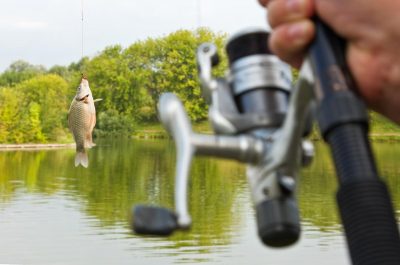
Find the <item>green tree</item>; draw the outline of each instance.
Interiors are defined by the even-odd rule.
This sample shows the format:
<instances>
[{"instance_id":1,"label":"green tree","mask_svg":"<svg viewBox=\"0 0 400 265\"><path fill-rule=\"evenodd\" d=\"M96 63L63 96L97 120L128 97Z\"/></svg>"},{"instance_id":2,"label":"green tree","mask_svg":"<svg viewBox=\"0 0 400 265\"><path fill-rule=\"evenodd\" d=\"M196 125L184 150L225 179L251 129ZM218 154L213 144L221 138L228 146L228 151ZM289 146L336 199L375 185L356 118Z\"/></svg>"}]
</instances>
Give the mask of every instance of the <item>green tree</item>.
<instances>
[{"instance_id":1,"label":"green tree","mask_svg":"<svg viewBox=\"0 0 400 265\"><path fill-rule=\"evenodd\" d=\"M56 141L61 138L65 139L66 131L66 116L68 109L68 105L74 94L83 74L87 74L94 97L104 99L96 105L97 112L101 120L97 127L99 131L97 135L106 135L108 130L114 134L119 131L125 134L134 130L134 124L157 121L157 112L156 107L160 94L167 92L175 92L183 102L190 117L195 121L205 119L207 115L207 107L201 95L196 64L196 49L203 42L215 42L221 51L225 40L225 34L214 33L208 29L202 28L195 31L181 30L166 36L137 42L125 49L121 45L110 46L92 58L84 57L78 62L72 63L68 66L53 66L47 71L41 66L35 66L23 61L14 62L0 77L0 86L12 88L13 92L9 89L4 90L1 100L6 102L5 98L16 97L3 105L1 113L4 117L0 124L0 141L14 141L19 142L32 141L32 137L38 141ZM214 75L221 76L226 68L226 60L222 52L222 63L215 71ZM25 135L29 126L35 126L34 135ZM39 112L40 123L36 122L36 116ZM16 110L26 114L22 117Z\"/></svg>"},{"instance_id":2,"label":"green tree","mask_svg":"<svg viewBox=\"0 0 400 265\"><path fill-rule=\"evenodd\" d=\"M197 75L196 54L196 50L199 45L204 42L214 42L221 51L226 37L224 34L216 34L205 28L202 28L196 31L181 30L164 37L156 39L149 39L143 42L136 43L129 47L125 52L125 58L127 58L129 67L136 77L136 82L144 88L151 97L154 109L160 95L165 92L174 92L182 99L190 117L194 120L201 120L206 118L207 114L207 107L202 97ZM226 61L225 56L222 56L222 63L214 73L220 77L226 67Z\"/></svg>"},{"instance_id":3,"label":"green tree","mask_svg":"<svg viewBox=\"0 0 400 265\"><path fill-rule=\"evenodd\" d=\"M40 121L41 108L39 104L35 102L31 102L28 107L28 111L24 113L22 113L23 116L22 120L25 122L22 125L24 137L24 142L45 142L46 138L42 131L41 120Z\"/></svg>"},{"instance_id":4,"label":"green tree","mask_svg":"<svg viewBox=\"0 0 400 265\"><path fill-rule=\"evenodd\" d=\"M42 130L43 133L48 140L55 141L60 137L64 137L63 128L66 128L66 120L68 108L68 103L69 99L67 98L68 86L65 80L57 75L49 74L47 75L39 76L25 81L16 86L16 89L20 91L24 96L24 105L26 109L29 109L29 105L33 102L37 103L40 107L40 118Z\"/></svg>"},{"instance_id":5,"label":"green tree","mask_svg":"<svg viewBox=\"0 0 400 265\"><path fill-rule=\"evenodd\" d=\"M130 73L128 68L124 61L124 59L121 54L122 52L122 47L118 45L108 47L100 54L92 59L87 66L87 73L92 91L95 97L100 97L104 99L98 107L99 111L114 109L120 112L129 112L130 107L129 80Z\"/></svg>"},{"instance_id":6,"label":"green tree","mask_svg":"<svg viewBox=\"0 0 400 265\"><path fill-rule=\"evenodd\" d=\"M22 100L22 94L15 90L10 88L0 88L0 143L4 143L11 142L15 135L20 133L12 129L15 129L16 121L19 121L21 119L20 115L22 112L21 108Z\"/></svg>"},{"instance_id":7,"label":"green tree","mask_svg":"<svg viewBox=\"0 0 400 265\"><path fill-rule=\"evenodd\" d=\"M20 60L18 60L10 65L8 69L3 73L0 76L0 86L12 86L17 84L25 80L27 80L35 76L40 75L46 73L46 68L40 65L33 65L27 62Z\"/></svg>"}]
</instances>

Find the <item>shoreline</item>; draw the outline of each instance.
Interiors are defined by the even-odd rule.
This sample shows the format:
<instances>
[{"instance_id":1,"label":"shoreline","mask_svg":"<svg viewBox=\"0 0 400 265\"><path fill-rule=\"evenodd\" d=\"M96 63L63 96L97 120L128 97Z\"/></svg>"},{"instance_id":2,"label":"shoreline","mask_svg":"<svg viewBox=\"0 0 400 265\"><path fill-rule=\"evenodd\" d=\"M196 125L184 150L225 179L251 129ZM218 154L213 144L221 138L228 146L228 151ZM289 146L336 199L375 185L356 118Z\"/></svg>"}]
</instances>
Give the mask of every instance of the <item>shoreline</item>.
<instances>
[{"instance_id":1,"label":"shoreline","mask_svg":"<svg viewBox=\"0 0 400 265\"><path fill-rule=\"evenodd\" d=\"M13 151L24 150L28 151L35 150L42 150L61 149L65 148L71 149L76 147L75 143L68 143L64 144L54 143L44 144L26 143L24 144L0 144L0 151ZM372 142L400 142L400 134L396 133L369 133L369 140ZM143 140L150 139L165 139L171 137L164 131L159 131L153 130L155 131L142 131L132 137L135 139ZM320 141L323 140L319 137L310 137L309 139L312 141Z\"/></svg>"},{"instance_id":2,"label":"shoreline","mask_svg":"<svg viewBox=\"0 0 400 265\"><path fill-rule=\"evenodd\" d=\"M75 143L61 144L54 143L50 144L38 144L31 143L27 144L0 144L0 151L6 151L29 150L45 150L54 149L71 148L75 148Z\"/></svg>"}]
</instances>

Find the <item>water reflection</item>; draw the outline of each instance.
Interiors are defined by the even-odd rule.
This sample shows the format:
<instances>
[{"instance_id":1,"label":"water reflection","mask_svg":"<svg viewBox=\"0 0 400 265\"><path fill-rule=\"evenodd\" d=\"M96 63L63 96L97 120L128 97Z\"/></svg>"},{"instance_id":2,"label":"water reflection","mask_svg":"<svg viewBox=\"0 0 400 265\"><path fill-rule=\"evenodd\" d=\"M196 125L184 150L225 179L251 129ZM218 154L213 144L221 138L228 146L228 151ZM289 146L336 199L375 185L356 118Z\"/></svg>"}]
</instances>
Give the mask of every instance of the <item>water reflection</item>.
<instances>
[{"instance_id":1,"label":"water reflection","mask_svg":"<svg viewBox=\"0 0 400 265\"><path fill-rule=\"evenodd\" d=\"M316 144L316 152L317 156L310 168L303 170L299 190L299 202L303 220L310 222L316 227L322 231L341 230L337 208L335 195L337 190L337 183L334 166L330 156L330 151L324 144ZM400 210L400 166L398 163L400 156L400 145L391 143L374 144L374 150L380 174L389 187L396 211Z\"/></svg>"},{"instance_id":2,"label":"water reflection","mask_svg":"<svg viewBox=\"0 0 400 265\"><path fill-rule=\"evenodd\" d=\"M69 251L76 252L80 248L72 243L63 250L50 244L54 235L84 244L86 253L93 247L93 257L83 255L64 257L63 263L106 264L107 257L98 254L95 246L101 249L100 242L112 242L112 247L105 243L113 251L111 255L120 258L120 264L136 261L143 264L170 263L213 263L229 260L230 263L241 260L257 264L252 255L262 256L267 255L269 260L277 259L275 264L289 264L289 255L303 255L317 248L319 252L315 259L330 255L337 245L344 252L343 240L335 202L336 180L328 149L321 144L317 145L317 157L310 168L303 170L298 193L303 225L303 235L298 247L286 252L273 252L263 247L256 237L254 217L243 167L235 162L196 158L191 169L190 198L190 211L194 222L190 233L179 232L168 238L138 237L131 234L129 224L130 210L133 204L144 203L173 207L173 184L175 165L175 153L173 143L166 141L121 141L99 141L97 147L89 152L90 169L74 168L73 161L75 153L73 149L21 152L0 152L0 231L3 237L0 247L7 249L6 254L0 254L0 262L41 263L49 264ZM400 155L400 148L389 144L378 144L375 149L382 174L391 188L396 209L400 208L399 174L400 168L396 163ZM50 253L43 252L40 257L32 251L30 259L23 260L11 249L25 246L30 234L19 230L33 229L41 235L37 245L53 249ZM38 224L44 224L56 231L48 231ZM345 253L340 259L345 260Z\"/></svg>"}]
</instances>

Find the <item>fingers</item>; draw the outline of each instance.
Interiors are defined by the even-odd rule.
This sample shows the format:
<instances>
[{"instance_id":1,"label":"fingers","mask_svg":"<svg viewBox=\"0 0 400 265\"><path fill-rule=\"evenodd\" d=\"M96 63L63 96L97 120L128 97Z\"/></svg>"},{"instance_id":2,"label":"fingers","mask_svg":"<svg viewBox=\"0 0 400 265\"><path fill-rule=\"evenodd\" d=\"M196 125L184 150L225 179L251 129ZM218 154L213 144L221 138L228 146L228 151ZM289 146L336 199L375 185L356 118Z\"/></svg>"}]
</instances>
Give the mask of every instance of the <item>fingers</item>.
<instances>
[{"instance_id":1,"label":"fingers","mask_svg":"<svg viewBox=\"0 0 400 265\"><path fill-rule=\"evenodd\" d=\"M309 42L313 39L315 30L314 26L310 19L310 17L315 13L314 0L258 0L261 5L265 6L268 10L268 21L273 30L269 39L269 46L272 51L283 60L295 67L300 67L304 54L304 52Z\"/></svg>"},{"instance_id":2,"label":"fingers","mask_svg":"<svg viewBox=\"0 0 400 265\"><path fill-rule=\"evenodd\" d=\"M298 20L309 18L313 15L314 9L313 2L309 0L282 0L268 1L262 0L268 4L267 6L268 12L268 21L272 28L273 28L284 23L292 22Z\"/></svg>"},{"instance_id":3,"label":"fingers","mask_svg":"<svg viewBox=\"0 0 400 265\"><path fill-rule=\"evenodd\" d=\"M273 53L296 68L300 67L305 51L308 45L312 40L315 34L315 27L311 20L304 19L299 21L287 23L281 25L276 27L273 32L270 36L269 41L269 46Z\"/></svg>"},{"instance_id":4,"label":"fingers","mask_svg":"<svg viewBox=\"0 0 400 265\"><path fill-rule=\"evenodd\" d=\"M259 4L265 7L268 3L270 1L268 0L258 0Z\"/></svg>"}]
</instances>

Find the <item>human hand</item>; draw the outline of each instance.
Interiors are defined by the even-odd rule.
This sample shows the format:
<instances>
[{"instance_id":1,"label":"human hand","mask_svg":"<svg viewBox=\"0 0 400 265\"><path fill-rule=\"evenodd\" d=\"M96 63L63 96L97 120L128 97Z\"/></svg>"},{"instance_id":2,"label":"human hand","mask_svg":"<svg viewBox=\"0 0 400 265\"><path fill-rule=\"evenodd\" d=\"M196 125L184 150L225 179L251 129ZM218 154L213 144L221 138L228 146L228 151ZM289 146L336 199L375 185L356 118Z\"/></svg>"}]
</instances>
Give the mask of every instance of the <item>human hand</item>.
<instances>
[{"instance_id":1,"label":"human hand","mask_svg":"<svg viewBox=\"0 0 400 265\"><path fill-rule=\"evenodd\" d=\"M379 1L373 0L259 0L260 4L268 8L268 20L273 30L269 40L270 49L283 60L298 68L301 64L306 51L315 34L315 28L311 18L315 13L340 36L348 41L346 58L350 69L359 88L359 92L370 107L383 114L394 121L400 124L400 51L400 26L400 1L384 0Z\"/></svg>"}]
</instances>

